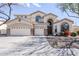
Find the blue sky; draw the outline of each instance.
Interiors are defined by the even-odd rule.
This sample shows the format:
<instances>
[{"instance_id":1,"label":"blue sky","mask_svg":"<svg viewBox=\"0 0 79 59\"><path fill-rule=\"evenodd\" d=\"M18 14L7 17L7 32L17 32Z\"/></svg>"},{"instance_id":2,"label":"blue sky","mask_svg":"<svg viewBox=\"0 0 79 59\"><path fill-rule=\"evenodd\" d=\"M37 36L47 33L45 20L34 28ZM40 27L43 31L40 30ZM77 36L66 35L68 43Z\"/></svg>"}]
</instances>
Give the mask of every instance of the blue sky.
<instances>
[{"instance_id":1,"label":"blue sky","mask_svg":"<svg viewBox=\"0 0 79 59\"><path fill-rule=\"evenodd\" d=\"M79 19L77 18L68 17L66 13L62 12L57 6L56 4L52 3L39 3L40 7L38 7L32 4L30 4L30 7L25 6L27 7L23 6L18 6L14 7L16 6L13 7L12 16L15 14L29 14L38 10L41 11L43 11L47 13L52 13L58 16L59 19L68 18L74 21L76 25L79 25Z\"/></svg>"}]
</instances>

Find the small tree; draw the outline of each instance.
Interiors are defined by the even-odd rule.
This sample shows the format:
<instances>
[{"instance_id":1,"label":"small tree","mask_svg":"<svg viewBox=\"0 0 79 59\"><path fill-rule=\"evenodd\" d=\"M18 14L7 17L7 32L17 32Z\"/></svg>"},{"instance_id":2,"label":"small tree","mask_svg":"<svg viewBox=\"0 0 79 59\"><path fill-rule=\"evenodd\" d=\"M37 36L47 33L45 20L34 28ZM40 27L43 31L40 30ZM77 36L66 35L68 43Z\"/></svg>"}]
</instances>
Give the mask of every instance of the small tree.
<instances>
[{"instance_id":1,"label":"small tree","mask_svg":"<svg viewBox=\"0 0 79 59\"><path fill-rule=\"evenodd\" d=\"M77 34L76 32L72 32L71 35L72 36L74 37L78 35Z\"/></svg>"},{"instance_id":2,"label":"small tree","mask_svg":"<svg viewBox=\"0 0 79 59\"><path fill-rule=\"evenodd\" d=\"M78 36L79 35L79 31L77 31Z\"/></svg>"}]
</instances>

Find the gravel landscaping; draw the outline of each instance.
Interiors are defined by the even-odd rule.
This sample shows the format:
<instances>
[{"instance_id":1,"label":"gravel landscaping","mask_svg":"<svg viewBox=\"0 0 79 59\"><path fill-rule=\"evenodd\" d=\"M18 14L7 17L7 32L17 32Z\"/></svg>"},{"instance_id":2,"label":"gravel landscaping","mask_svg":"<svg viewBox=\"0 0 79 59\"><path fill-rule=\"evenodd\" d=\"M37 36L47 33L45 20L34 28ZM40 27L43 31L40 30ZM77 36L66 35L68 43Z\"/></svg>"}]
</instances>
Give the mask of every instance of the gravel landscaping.
<instances>
[{"instance_id":1,"label":"gravel landscaping","mask_svg":"<svg viewBox=\"0 0 79 59\"><path fill-rule=\"evenodd\" d=\"M56 56L60 55L65 56L67 55L70 56L68 55L72 56L73 56L73 55L69 49L65 49L53 48L46 37L33 37L27 36L24 36L20 37L0 37L0 56ZM79 50L75 48L72 48L72 50L74 54L75 55L79 55Z\"/></svg>"}]
</instances>

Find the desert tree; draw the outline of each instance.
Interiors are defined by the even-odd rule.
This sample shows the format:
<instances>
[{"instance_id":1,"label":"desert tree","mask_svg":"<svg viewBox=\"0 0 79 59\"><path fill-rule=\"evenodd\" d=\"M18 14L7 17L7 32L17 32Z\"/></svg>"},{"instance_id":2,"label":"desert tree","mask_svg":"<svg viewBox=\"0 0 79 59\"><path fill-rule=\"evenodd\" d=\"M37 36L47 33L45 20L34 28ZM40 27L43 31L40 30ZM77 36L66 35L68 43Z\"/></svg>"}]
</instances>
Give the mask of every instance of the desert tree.
<instances>
[{"instance_id":1,"label":"desert tree","mask_svg":"<svg viewBox=\"0 0 79 59\"><path fill-rule=\"evenodd\" d=\"M11 19L12 6L13 5L15 4L9 3L0 3L0 19L4 20L4 22L0 24L1 25L5 24L7 21ZM7 11L7 12L6 13L6 11Z\"/></svg>"},{"instance_id":2,"label":"desert tree","mask_svg":"<svg viewBox=\"0 0 79 59\"><path fill-rule=\"evenodd\" d=\"M60 8L60 10L64 12L70 17L72 17L79 18L79 3L59 3L61 4L57 4L58 8Z\"/></svg>"}]
</instances>

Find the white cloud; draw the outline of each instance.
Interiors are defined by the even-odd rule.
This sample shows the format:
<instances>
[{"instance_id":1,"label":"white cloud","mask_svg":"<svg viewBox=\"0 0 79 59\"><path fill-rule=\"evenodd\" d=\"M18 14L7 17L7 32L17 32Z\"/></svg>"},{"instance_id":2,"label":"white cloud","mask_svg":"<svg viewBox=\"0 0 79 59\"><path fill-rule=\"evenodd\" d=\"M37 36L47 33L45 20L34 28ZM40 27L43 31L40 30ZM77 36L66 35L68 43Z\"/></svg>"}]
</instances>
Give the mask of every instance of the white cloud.
<instances>
[{"instance_id":1,"label":"white cloud","mask_svg":"<svg viewBox=\"0 0 79 59\"><path fill-rule=\"evenodd\" d=\"M38 7L41 7L39 3L26 3L22 4L19 4L25 7L31 7L31 5Z\"/></svg>"},{"instance_id":2,"label":"white cloud","mask_svg":"<svg viewBox=\"0 0 79 59\"><path fill-rule=\"evenodd\" d=\"M31 3L34 5L38 7L42 7L37 3Z\"/></svg>"}]
</instances>

